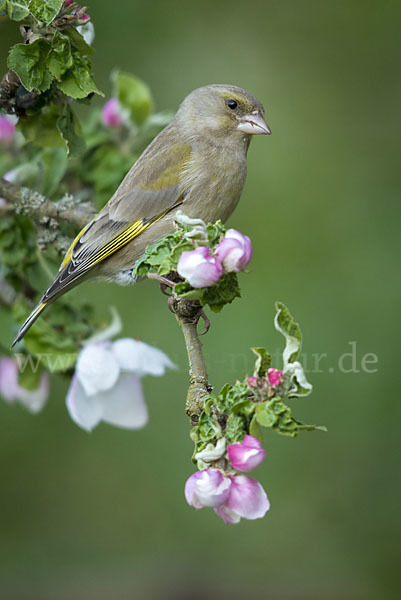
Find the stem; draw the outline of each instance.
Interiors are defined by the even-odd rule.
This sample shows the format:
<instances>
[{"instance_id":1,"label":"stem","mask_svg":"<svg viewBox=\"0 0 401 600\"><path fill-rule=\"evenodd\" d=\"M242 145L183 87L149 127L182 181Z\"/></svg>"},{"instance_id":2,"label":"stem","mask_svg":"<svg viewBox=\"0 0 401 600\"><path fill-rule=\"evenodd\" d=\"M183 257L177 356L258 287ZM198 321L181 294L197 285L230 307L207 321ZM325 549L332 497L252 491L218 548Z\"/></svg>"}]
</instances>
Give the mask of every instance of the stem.
<instances>
[{"instance_id":1,"label":"stem","mask_svg":"<svg viewBox=\"0 0 401 600\"><path fill-rule=\"evenodd\" d=\"M186 402L186 412L190 418L193 425L197 424L199 417L204 405L204 399L210 393L212 389L208 381L208 377L202 350L202 345L199 339L197 328L197 324L202 307L198 301L194 301L179 299L172 305L172 309L175 314L178 323L183 333L188 356L190 381Z\"/></svg>"}]
</instances>

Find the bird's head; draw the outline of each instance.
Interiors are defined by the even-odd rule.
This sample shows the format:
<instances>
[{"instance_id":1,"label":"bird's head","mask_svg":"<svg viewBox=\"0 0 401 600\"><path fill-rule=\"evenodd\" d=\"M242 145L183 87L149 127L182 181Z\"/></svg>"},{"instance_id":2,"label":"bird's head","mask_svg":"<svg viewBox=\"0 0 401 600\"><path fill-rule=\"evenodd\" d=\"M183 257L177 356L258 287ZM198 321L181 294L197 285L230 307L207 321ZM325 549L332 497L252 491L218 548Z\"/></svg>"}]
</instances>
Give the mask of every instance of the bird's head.
<instances>
[{"instance_id":1,"label":"bird's head","mask_svg":"<svg viewBox=\"0 0 401 600\"><path fill-rule=\"evenodd\" d=\"M189 135L213 136L215 140L229 136L246 138L255 134L271 134L270 129L264 119L264 109L262 104L253 96L244 89L230 85L215 84L196 89L187 96L182 103L176 115L176 120L180 127L184 128Z\"/></svg>"}]
</instances>

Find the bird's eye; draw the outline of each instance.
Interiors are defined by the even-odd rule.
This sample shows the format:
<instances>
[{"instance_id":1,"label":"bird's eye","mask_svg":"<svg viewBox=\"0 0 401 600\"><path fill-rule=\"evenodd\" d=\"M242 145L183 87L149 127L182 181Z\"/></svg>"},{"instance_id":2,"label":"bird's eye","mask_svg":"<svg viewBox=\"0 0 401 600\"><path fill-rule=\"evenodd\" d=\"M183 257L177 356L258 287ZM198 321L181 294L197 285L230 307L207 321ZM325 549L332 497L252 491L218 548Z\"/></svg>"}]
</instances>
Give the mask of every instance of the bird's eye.
<instances>
[{"instance_id":1,"label":"bird's eye","mask_svg":"<svg viewBox=\"0 0 401 600\"><path fill-rule=\"evenodd\" d=\"M236 109L238 105L237 101L231 99L227 101L227 105L231 110L235 110Z\"/></svg>"}]
</instances>

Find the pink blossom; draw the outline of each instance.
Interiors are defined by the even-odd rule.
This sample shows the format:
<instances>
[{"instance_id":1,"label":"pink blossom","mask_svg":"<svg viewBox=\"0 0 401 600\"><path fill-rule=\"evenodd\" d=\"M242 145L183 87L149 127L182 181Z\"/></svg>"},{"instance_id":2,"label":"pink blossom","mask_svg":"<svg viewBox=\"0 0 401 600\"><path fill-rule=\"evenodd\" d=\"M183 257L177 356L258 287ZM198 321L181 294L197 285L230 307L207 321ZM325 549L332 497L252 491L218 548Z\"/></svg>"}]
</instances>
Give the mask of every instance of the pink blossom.
<instances>
[{"instance_id":1,"label":"pink blossom","mask_svg":"<svg viewBox=\"0 0 401 600\"><path fill-rule=\"evenodd\" d=\"M11 119L4 115L0 115L0 143L3 142L7 143L11 142L14 137L16 132L16 128L14 124Z\"/></svg>"},{"instance_id":2,"label":"pink blossom","mask_svg":"<svg viewBox=\"0 0 401 600\"><path fill-rule=\"evenodd\" d=\"M64 6L67 8L73 4L75 0L64 0Z\"/></svg>"},{"instance_id":3,"label":"pink blossom","mask_svg":"<svg viewBox=\"0 0 401 600\"><path fill-rule=\"evenodd\" d=\"M207 287L217 282L223 273L223 269L217 258L213 257L207 247L203 246L191 251L184 251L179 259L177 269L178 274L188 280L192 287L197 288Z\"/></svg>"},{"instance_id":4,"label":"pink blossom","mask_svg":"<svg viewBox=\"0 0 401 600\"><path fill-rule=\"evenodd\" d=\"M81 8L74 11L74 14L78 20L78 21L79 24L83 24L87 23L90 19L91 18L90 15L84 12L85 8Z\"/></svg>"},{"instance_id":5,"label":"pink blossom","mask_svg":"<svg viewBox=\"0 0 401 600\"><path fill-rule=\"evenodd\" d=\"M188 503L198 509L205 507L217 507L225 503L228 499L229 493L231 486L231 482L230 478L226 477L219 471L215 469L205 469L192 474L187 481L185 487L185 496Z\"/></svg>"},{"instance_id":6,"label":"pink blossom","mask_svg":"<svg viewBox=\"0 0 401 600\"><path fill-rule=\"evenodd\" d=\"M17 362L11 358L5 357L0 360L0 394L6 402L11 404L17 402L25 406L30 412L35 413L39 412L43 407L47 400L49 392L49 378L47 373L42 373L38 387L34 390L29 390L20 386L18 382L18 378L19 370Z\"/></svg>"},{"instance_id":7,"label":"pink blossom","mask_svg":"<svg viewBox=\"0 0 401 600\"><path fill-rule=\"evenodd\" d=\"M259 380L257 377L253 376L247 378L247 382L249 387L254 388L258 387L258 384Z\"/></svg>"},{"instance_id":8,"label":"pink blossom","mask_svg":"<svg viewBox=\"0 0 401 600\"><path fill-rule=\"evenodd\" d=\"M217 247L216 252L216 256L223 266L225 271L230 272L241 272L249 263L252 256L252 245L249 237L240 233L234 229L228 229L224 238Z\"/></svg>"},{"instance_id":9,"label":"pink blossom","mask_svg":"<svg viewBox=\"0 0 401 600\"><path fill-rule=\"evenodd\" d=\"M214 508L215 512L227 523L238 523L241 517L251 520L263 517L270 507L270 503L264 490L260 483L256 480L246 475L236 475L230 477L231 483L228 500L221 506Z\"/></svg>"},{"instance_id":10,"label":"pink blossom","mask_svg":"<svg viewBox=\"0 0 401 600\"><path fill-rule=\"evenodd\" d=\"M254 437L250 435L245 435L242 442L233 444L227 447L227 451L229 459L233 467L239 471L248 472L260 465L264 460L266 456L266 452L262 447L259 441Z\"/></svg>"},{"instance_id":11,"label":"pink blossom","mask_svg":"<svg viewBox=\"0 0 401 600\"><path fill-rule=\"evenodd\" d=\"M102 110L101 119L103 124L107 127L115 128L120 127L123 123L120 106L118 101L116 98L112 98L105 103Z\"/></svg>"},{"instance_id":12,"label":"pink blossom","mask_svg":"<svg viewBox=\"0 0 401 600\"><path fill-rule=\"evenodd\" d=\"M268 379L270 383L272 386L276 386L280 385L281 381L282 381L283 375L282 371L278 370L274 368L269 368L268 373Z\"/></svg>"}]
</instances>

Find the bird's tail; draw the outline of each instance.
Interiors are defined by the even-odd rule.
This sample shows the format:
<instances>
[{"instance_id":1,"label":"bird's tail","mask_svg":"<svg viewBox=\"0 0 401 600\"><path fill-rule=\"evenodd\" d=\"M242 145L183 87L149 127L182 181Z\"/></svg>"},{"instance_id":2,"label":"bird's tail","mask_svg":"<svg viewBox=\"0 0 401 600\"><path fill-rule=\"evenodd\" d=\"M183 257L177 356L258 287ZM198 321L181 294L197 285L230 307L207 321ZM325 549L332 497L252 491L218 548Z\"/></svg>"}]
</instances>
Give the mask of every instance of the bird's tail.
<instances>
[{"instance_id":1,"label":"bird's tail","mask_svg":"<svg viewBox=\"0 0 401 600\"><path fill-rule=\"evenodd\" d=\"M34 309L21 327L11 347L12 348L21 340L36 320L39 316L42 313L49 303L49 302L42 299L40 303Z\"/></svg>"}]
</instances>

